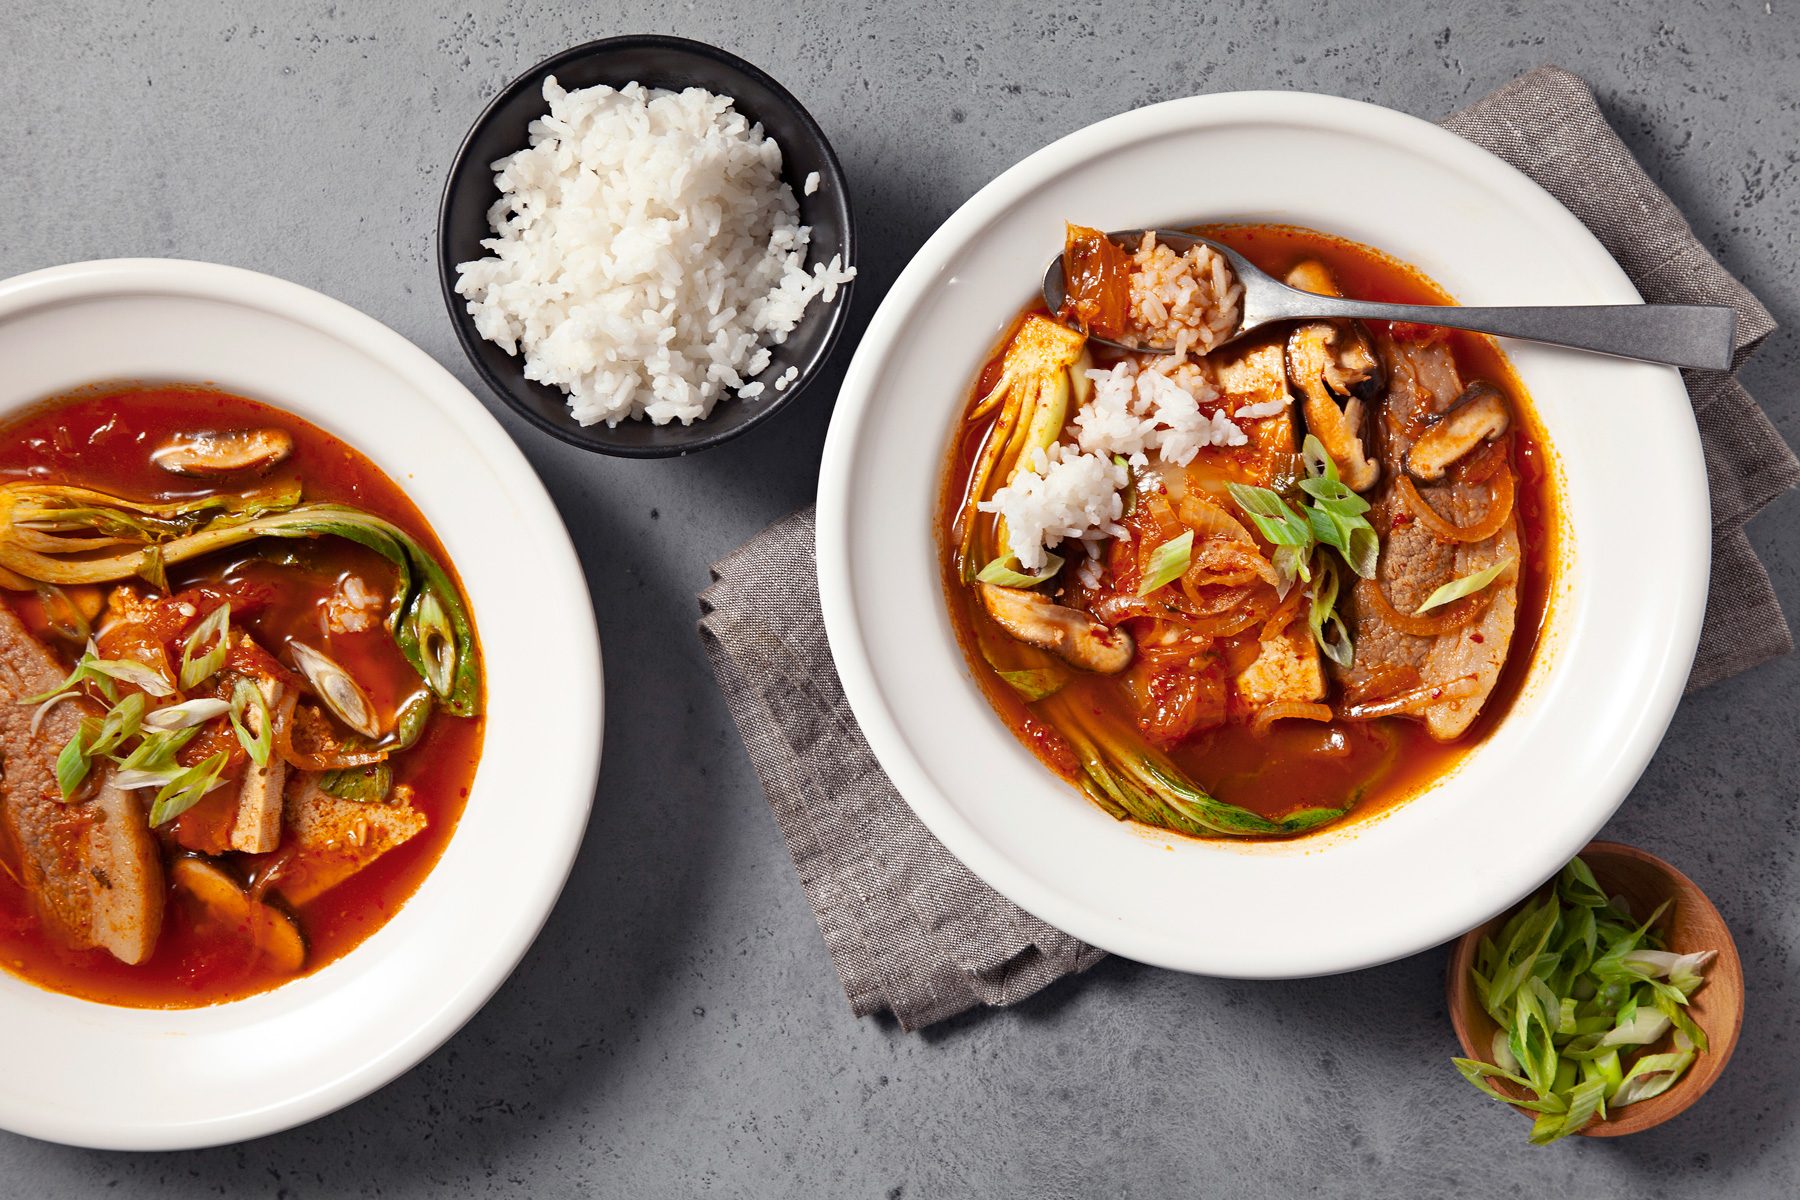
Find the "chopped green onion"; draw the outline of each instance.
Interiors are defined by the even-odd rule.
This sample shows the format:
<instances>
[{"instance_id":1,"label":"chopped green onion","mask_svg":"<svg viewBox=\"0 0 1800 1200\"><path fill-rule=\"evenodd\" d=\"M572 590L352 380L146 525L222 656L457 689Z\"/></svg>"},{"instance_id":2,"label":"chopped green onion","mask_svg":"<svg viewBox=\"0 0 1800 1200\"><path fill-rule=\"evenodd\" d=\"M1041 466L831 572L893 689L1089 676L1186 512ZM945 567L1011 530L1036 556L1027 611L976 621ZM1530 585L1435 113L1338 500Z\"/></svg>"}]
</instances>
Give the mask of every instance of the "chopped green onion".
<instances>
[{"instance_id":1,"label":"chopped green onion","mask_svg":"<svg viewBox=\"0 0 1800 1200\"><path fill-rule=\"evenodd\" d=\"M1346 669L1354 663L1354 648L1345 624L1335 608L1340 588L1340 582L1336 565L1328 558L1321 558L1318 574L1309 590L1309 628L1321 652L1334 663Z\"/></svg>"},{"instance_id":2,"label":"chopped green onion","mask_svg":"<svg viewBox=\"0 0 1800 1200\"><path fill-rule=\"evenodd\" d=\"M89 647L67 677L50 690L21 700L22 704L40 705L47 709L50 702L71 694L83 683L91 683L110 701L116 697L113 680L129 683L156 697L170 695L174 690L159 672L147 665L133 660L110 660L100 658L92 643Z\"/></svg>"},{"instance_id":3,"label":"chopped green onion","mask_svg":"<svg viewBox=\"0 0 1800 1200\"><path fill-rule=\"evenodd\" d=\"M166 770L174 766L176 754L199 733L198 726L175 731L145 730L137 746L122 759L115 759L122 773L129 771L155 771Z\"/></svg>"},{"instance_id":4,"label":"chopped green onion","mask_svg":"<svg viewBox=\"0 0 1800 1200\"><path fill-rule=\"evenodd\" d=\"M1510 555L1489 567L1452 581L1436 589L1416 611L1414 615L1420 615L1481 591L1501 576L1513 563L1514 559Z\"/></svg>"},{"instance_id":5,"label":"chopped green onion","mask_svg":"<svg viewBox=\"0 0 1800 1200\"><path fill-rule=\"evenodd\" d=\"M239 678L234 685L232 698L228 710L230 723L237 738L251 760L260 768L268 766L273 738L273 720L267 701L260 686L249 678ZM255 720L248 719L251 713L255 714ZM249 727L255 725L255 733Z\"/></svg>"},{"instance_id":6,"label":"chopped green onion","mask_svg":"<svg viewBox=\"0 0 1800 1200\"><path fill-rule=\"evenodd\" d=\"M401 706L396 714L393 732L394 743L386 748L391 754L411 748L423 735L433 711L434 707L432 693L418 693Z\"/></svg>"},{"instance_id":7,"label":"chopped green onion","mask_svg":"<svg viewBox=\"0 0 1800 1200\"><path fill-rule=\"evenodd\" d=\"M1136 595L1145 596L1183 576L1187 570L1191 561L1194 536L1193 530L1189 529L1179 536L1161 544L1152 553L1145 577L1140 583Z\"/></svg>"},{"instance_id":8,"label":"chopped green onion","mask_svg":"<svg viewBox=\"0 0 1800 1200\"><path fill-rule=\"evenodd\" d=\"M184 690L191 689L213 675L223 666L229 650L230 628L230 605L228 601L215 609L190 633L183 644L179 670L180 687Z\"/></svg>"},{"instance_id":9,"label":"chopped green onion","mask_svg":"<svg viewBox=\"0 0 1800 1200\"><path fill-rule=\"evenodd\" d=\"M142 722L146 727L163 731L182 729L202 724L228 712L230 708L229 702L214 698L199 698L176 704L162 707L149 714Z\"/></svg>"},{"instance_id":10,"label":"chopped green onion","mask_svg":"<svg viewBox=\"0 0 1800 1200\"><path fill-rule=\"evenodd\" d=\"M1666 1092L1706 1048L1705 1034L1687 1013L1688 994L1699 985L1712 953L1675 954L1663 948L1653 928L1669 906L1662 904L1641 924L1633 922L1620 901L1608 901L1586 864L1576 858L1551 885L1508 917L1496 938L1481 939L1471 972L1476 994L1500 1028L1490 1049L1493 1064L1460 1058L1452 1061L1465 1079L1483 1093L1538 1114L1529 1140L1541 1145L1576 1132L1609 1111ZM1645 1053L1666 1036L1674 1042L1672 1052ZM1528 1094L1522 1098L1498 1090L1496 1079Z\"/></svg>"},{"instance_id":11,"label":"chopped green onion","mask_svg":"<svg viewBox=\"0 0 1800 1200\"><path fill-rule=\"evenodd\" d=\"M91 762L84 743L84 728L78 727L77 731L58 755L54 769L61 796L65 802L71 800L89 773Z\"/></svg>"},{"instance_id":12,"label":"chopped green onion","mask_svg":"<svg viewBox=\"0 0 1800 1200\"><path fill-rule=\"evenodd\" d=\"M1138 489L1136 475L1132 473L1128 460L1122 455L1115 454L1112 460L1115 466L1125 469L1129 475L1129 481L1122 494L1122 502L1123 506L1122 515L1129 516L1135 511L1138 498Z\"/></svg>"},{"instance_id":13,"label":"chopped green onion","mask_svg":"<svg viewBox=\"0 0 1800 1200\"><path fill-rule=\"evenodd\" d=\"M1309 549L1315 540L1312 527L1308 519L1296 512L1275 492L1266 488L1229 482L1226 489L1238 507L1248 515L1267 541L1276 546L1290 546L1301 549Z\"/></svg>"},{"instance_id":14,"label":"chopped green onion","mask_svg":"<svg viewBox=\"0 0 1800 1200\"><path fill-rule=\"evenodd\" d=\"M975 576L978 581L1004 587L1023 588L1033 588L1054 577L1062 568L1065 560L1054 554L1047 555L1044 567L1035 574L1028 574L1019 566L1015 557L1009 554L993 559Z\"/></svg>"},{"instance_id":15,"label":"chopped green onion","mask_svg":"<svg viewBox=\"0 0 1800 1200\"><path fill-rule=\"evenodd\" d=\"M109 660L96 658L87 665L93 676L113 679L132 685L153 696L162 697L172 694L174 690L163 675L152 666L129 659Z\"/></svg>"},{"instance_id":16,"label":"chopped green onion","mask_svg":"<svg viewBox=\"0 0 1800 1200\"><path fill-rule=\"evenodd\" d=\"M150 811L149 821L152 826L159 826L189 810L220 783L220 776L229 759L225 751L219 751L201 762L174 775L157 794Z\"/></svg>"},{"instance_id":17,"label":"chopped green onion","mask_svg":"<svg viewBox=\"0 0 1800 1200\"><path fill-rule=\"evenodd\" d=\"M1369 503L1342 482L1332 459L1316 436L1308 434L1304 442L1302 457L1309 475L1297 485L1311 499L1307 512L1316 540L1337 550L1347 565L1362 578L1374 578L1379 552L1379 537L1364 515L1371 509Z\"/></svg>"},{"instance_id":18,"label":"chopped green onion","mask_svg":"<svg viewBox=\"0 0 1800 1200\"><path fill-rule=\"evenodd\" d=\"M147 699L143 693L133 693L120 700L95 723L92 736L86 739L87 753L92 757L110 754L125 741L138 735L144 721Z\"/></svg>"},{"instance_id":19,"label":"chopped green onion","mask_svg":"<svg viewBox=\"0 0 1800 1200\"><path fill-rule=\"evenodd\" d=\"M373 704L361 687L345 669L323 653L299 641L290 639L289 647L295 662L329 710L348 727L371 739L378 738L381 732Z\"/></svg>"}]
</instances>

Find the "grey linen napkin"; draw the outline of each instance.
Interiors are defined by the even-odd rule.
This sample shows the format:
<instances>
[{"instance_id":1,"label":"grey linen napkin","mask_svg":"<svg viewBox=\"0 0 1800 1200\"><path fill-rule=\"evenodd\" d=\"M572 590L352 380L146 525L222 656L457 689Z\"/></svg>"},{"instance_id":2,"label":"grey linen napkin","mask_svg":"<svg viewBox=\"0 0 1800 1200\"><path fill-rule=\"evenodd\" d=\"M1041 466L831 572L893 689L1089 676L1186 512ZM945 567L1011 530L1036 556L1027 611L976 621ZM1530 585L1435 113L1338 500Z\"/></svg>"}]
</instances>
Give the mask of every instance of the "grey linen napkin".
<instances>
[{"instance_id":1,"label":"grey linen napkin","mask_svg":"<svg viewBox=\"0 0 1800 1200\"><path fill-rule=\"evenodd\" d=\"M853 719L829 656L816 589L813 513L808 509L780 521L712 568L716 582L702 594L700 630L714 669L763 785L851 1006L858 1016L886 1010L912 1031L980 1004L1009 1005L1103 958L1103 953L1021 911L974 876L925 829L884 776ZM1600 238L1649 301L1729 304L1739 312L1739 360L1775 327L1765 307L1705 251L1671 201L1652 183L1606 123L1584 82L1563 70L1545 66L1445 120L1446 127L1514 164L1556 196ZM1744 522L1800 479L1800 465L1747 392L1727 373L1692 372L1686 377L1710 468L1715 559L1706 625L1688 689L1694 690L1791 650L1793 641L1769 580L1743 532Z\"/></svg>"}]
</instances>

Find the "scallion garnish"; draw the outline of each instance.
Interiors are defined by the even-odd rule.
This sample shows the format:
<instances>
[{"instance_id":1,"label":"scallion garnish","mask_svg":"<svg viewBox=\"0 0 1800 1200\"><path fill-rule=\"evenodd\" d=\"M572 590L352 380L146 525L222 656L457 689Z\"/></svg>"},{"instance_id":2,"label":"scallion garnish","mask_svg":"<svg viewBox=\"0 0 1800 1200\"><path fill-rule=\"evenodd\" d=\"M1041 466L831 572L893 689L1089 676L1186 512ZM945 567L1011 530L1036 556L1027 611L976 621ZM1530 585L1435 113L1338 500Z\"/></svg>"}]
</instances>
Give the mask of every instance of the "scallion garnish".
<instances>
[{"instance_id":1,"label":"scallion garnish","mask_svg":"<svg viewBox=\"0 0 1800 1200\"><path fill-rule=\"evenodd\" d=\"M1487 568L1454 580L1436 589L1416 611L1414 615L1421 615L1480 591L1494 582L1513 564L1514 559L1509 556Z\"/></svg>"},{"instance_id":2,"label":"scallion garnish","mask_svg":"<svg viewBox=\"0 0 1800 1200\"><path fill-rule=\"evenodd\" d=\"M1009 554L995 558L983 567L976 577L977 581L1003 587L1026 588L1036 587L1054 577L1062 567L1065 560L1054 554L1046 555L1045 565L1035 574L1026 573L1018 563L1015 556Z\"/></svg>"},{"instance_id":3,"label":"scallion garnish","mask_svg":"<svg viewBox=\"0 0 1800 1200\"><path fill-rule=\"evenodd\" d=\"M1354 648L1343 620L1335 610L1340 587L1337 565L1329 558L1323 558L1315 579L1308 591L1310 631L1321 652L1333 662L1345 668L1352 667L1354 659Z\"/></svg>"},{"instance_id":4,"label":"scallion garnish","mask_svg":"<svg viewBox=\"0 0 1800 1200\"><path fill-rule=\"evenodd\" d=\"M64 801L71 800L89 773L91 760L84 743L83 729L78 727L77 731L65 745L56 760L54 770L61 796Z\"/></svg>"},{"instance_id":5,"label":"scallion garnish","mask_svg":"<svg viewBox=\"0 0 1800 1200\"><path fill-rule=\"evenodd\" d=\"M92 641L89 647L66 678L47 691L24 699L19 703L46 706L72 693L83 683L93 684L109 702L116 698L115 680L132 685L153 696L169 696L174 690L160 673L146 664L132 660L108 660L99 656Z\"/></svg>"},{"instance_id":6,"label":"scallion garnish","mask_svg":"<svg viewBox=\"0 0 1800 1200\"><path fill-rule=\"evenodd\" d=\"M182 690L191 689L213 675L223 666L229 650L230 626L230 603L226 602L217 607L190 632L183 644L179 668L179 680Z\"/></svg>"},{"instance_id":7,"label":"scallion garnish","mask_svg":"<svg viewBox=\"0 0 1800 1200\"><path fill-rule=\"evenodd\" d=\"M228 709L230 722L234 733L252 761L260 768L268 766L273 740L273 721L269 706L260 686L250 679L240 677L234 684L232 697Z\"/></svg>"},{"instance_id":8,"label":"scallion garnish","mask_svg":"<svg viewBox=\"0 0 1800 1200\"><path fill-rule=\"evenodd\" d=\"M219 751L197 764L176 773L158 793L150 810L149 821L152 826L159 826L189 810L220 782L220 776L229 759L225 751Z\"/></svg>"},{"instance_id":9,"label":"scallion garnish","mask_svg":"<svg viewBox=\"0 0 1800 1200\"><path fill-rule=\"evenodd\" d=\"M373 739L380 737L381 731L373 704L361 687L345 669L323 653L297 640L290 640L289 648L295 662L329 710L347 726L366 737Z\"/></svg>"},{"instance_id":10,"label":"scallion garnish","mask_svg":"<svg viewBox=\"0 0 1800 1200\"><path fill-rule=\"evenodd\" d=\"M88 754L93 757L111 753L123 743L138 734L144 722L148 700L143 693L132 693L121 700L96 721L83 721L84 726L93 726L84 740Z\"/></svg>"},{"instance_id":11,"label":"scallion garnish","mask_svg":"<svg viewBox=\"0 0 1800 1200\"><path fill-rule=\"evenodd\" d=\"M1297 485L1308 496L1307 515L1316 540L1337 550L1350 569L1363 578L1373 578L1379 554L1379 538L1364 515L1370 510L1370 504L1340 480L1335 464L1315 435L1308 434L1302 454L1309 475Z\"/></svg>"},{"instance_id":12,"label":"scallion garnish","mask_svg":"<svg viewBox=\"0 0 1800 1200\"><path fill-rule=\"evenodd\" d=\"M1499 1028L1491 1049L1494 1064L1461 1057L1452 1061L1466 1080L1487 1095L1538 1114L1529 1139L1537 1145L1554 1141L1617 1109L1667 1091L1707 1047L1706 1035L1685 1011L1713 952L1678 955L1663 950L1653 929L1668 905L1659 906L1642 924L1634 923L1620 902L1607 899L1584 861L1571 860L1551 885L1509 918L1496 939L1482 939L1471 974L1477 995ZM1492 1082L1500 1079L1531 1094L1522 1098L1502 1093ZM1674 1049L1650 1055L1640 1051L1670 1035ZM1627 1069L1620 1055L1639 1052Z\"/></svg>"},{"instance_id":13,"label":"scallion garnish","mask_svg":"<svg viewBox=\"0 0 1800 1200\"><path fill-rule=\"evenodd\" d=\"M1144 577L1137 590L1138 596L1145 596L1183 576L1190 565L1194 538L1193 530L1189 529L1177 537L1161 544L1153 551Z\"/></svg>"},{"instance_id":14,"label":"scallion garnish","mask_svg":"<svg viewBox=\"0 0 1800 1200\"><path fill-rule=\"evenodd\" d=\"M202 724L228 712L230 708L229 702L214 698L199 698L159 708L144 718L143 723L148 728L165 731L182 729Z\"/></svg>"}]
</instances>

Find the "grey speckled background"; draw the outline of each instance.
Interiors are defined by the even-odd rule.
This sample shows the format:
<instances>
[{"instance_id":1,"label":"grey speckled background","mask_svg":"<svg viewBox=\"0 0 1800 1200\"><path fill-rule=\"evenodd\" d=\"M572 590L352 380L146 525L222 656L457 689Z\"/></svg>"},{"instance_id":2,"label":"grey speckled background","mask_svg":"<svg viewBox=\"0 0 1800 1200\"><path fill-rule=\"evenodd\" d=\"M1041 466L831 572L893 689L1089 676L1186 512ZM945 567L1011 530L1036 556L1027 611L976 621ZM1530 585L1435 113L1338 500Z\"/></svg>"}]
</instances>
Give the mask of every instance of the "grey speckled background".
<instances>
[{"instance_id":1,"label":"grey speckled background","mask_svg":"<svg viewBox=\"0 0 1800 1200\"><path fill-rule=\"evenodd\" d=\"M633 463L589 458L495 412L521 442L577 530L608 653L609 742L598 809L568 892L517 974L460 1036L383 1092L313 1125L242 1147L158 1156L87 1153L0 1135L0 1193L19 1196L338 1195L1352 1196L1375 1195L1792 1196L1800 1176L1800 939L1795 696L1800 660L1777 663L1692 699L1609 833L1672 857L1712 893L1740 939L1751 1003L1738 1056L1707 1102L1658 1132L1631 1139L1527 1148L1520 1119L1472 1093L1450 1070L1440 950L1350 977L1274 984L1211 981L1112 961L1014 1011L972 1015L918 1037L848 1015L815 927L691 629L707 564L811 496L831 391L823 386L783 420L692 461ZM1201 91L1267 87L1329 90L1434 118L1546 60L1585 74L1623 136L1717 252L1787 324L1745 372L1790 442L1800 441L1800 149L1800 5L1794 0L1532 3L1504 0L1401 0L1328 16L1296 0L1188 6L1115 3L1088 17L1065 4L596 3L342 4L33 3L10 0L0 19L0 275L96 256L172 255L236 263L302 282L373 313L475 385L448 326L428 260L441 175L468 123L498 85L566 44L621 32L668 31L721 43L776 73L809 105L833 139L853 184L863 238L858 326L915 248L964 199L1009 163L1081 124L1144 103ZM1800 616L1800 507L1785 502L1752 529L1790 611ZM1148 47L1134 41L1152 23L1174 32Z\"/></svg>"}]
</instances>

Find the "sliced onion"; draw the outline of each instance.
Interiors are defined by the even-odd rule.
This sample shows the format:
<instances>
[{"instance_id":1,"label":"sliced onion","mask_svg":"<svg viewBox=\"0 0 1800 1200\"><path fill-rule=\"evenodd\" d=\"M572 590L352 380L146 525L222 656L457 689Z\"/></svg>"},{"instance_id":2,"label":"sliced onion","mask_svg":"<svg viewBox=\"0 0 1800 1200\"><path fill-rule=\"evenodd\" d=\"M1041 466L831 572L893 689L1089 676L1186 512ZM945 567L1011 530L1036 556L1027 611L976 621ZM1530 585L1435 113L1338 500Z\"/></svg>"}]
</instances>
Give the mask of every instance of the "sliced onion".
<instances>
[{"instance_id":1,"label":"sliced onion","mask_svg":"<svg viewBox=\"0 0 1800 1200\"><path fill-rule=\"evenodd\" d=\"M1368 606L1388 625L1399 632L1417 637L1433 637L1454 632L1474 622L1484 613L1493 596L1492 590L1485 590L1451 603L1427 615L1403 613L1392 604L1379 580L1358 579L1355 588L1358 602Z\"/></svg>"},{"instance_id":2,"label":"sliced onion","mask_svg":"<svg viewBox=\"0 0 1800 1200\"><path fill-rule=\"evenodd\" d=\"M1276 701L1259 709L1252 721L1252 732L1259 737L1266 736L1273 722L1282 719L1295 719L1328 722L1334 718L1330 707L1322 703L1293 701Z\"/></svg>"},{"instance_id":3,"label":"sliced onion","mask_svg":"<svg viewBox=\"0 0 1800 1200\"><path fill-rule=\"evenodd\" d=\"M1196 545L1190 557L1190 563L1184 578L1195 587L1214 585L1223 586L1239 586L1259 579L1273 587L1279 587L1279 578L1274 567L1254 546L1224 538L1214 537Z\"/></svg>"},{"instance_id":4,"label":"sliced onion","mask_svg":"<svg viewBox=\"0 0 1800 1200\"><path fill-rule=\"evenodd\" d=\"M1446 519L1423 498L1410 477L1402 473L1396 473L1396 490L1407 508L1418 521L1438 539L1454 543L1472 543L1487 540L1500 532L1511 515L1515 499L1516 488L1512 470L1504 466L1492 477L1490 502L1484 516L1469 526L1459 526Z\"/></svg>"},{"instance_id":5,"label":"sliced onion","mask_svg":"<svg viewBox=\"0 0 1800 1200\"><path fill-rule=\"evenodd\" d=\"M1188 492L1179 502L1178 511L1181 521L1195 533L1196 539L1221 538L1254 546L1254 539L1246 528L1219 505L1196 493Z\"/></svg>"},{"instance_id":6,"label":"sliced onion","mask_svg":"<svg viewBox=\"0 0 1800 1200\"><path fill-rule=\"evenodd\" d=\"M1375 671L1357 683L1346 687L1345 699L1353 705L1394 695L1419 686L1422 682L1422 677L1416 668L1409 666L1386 666Z\"/></svg>"},{"instance_id":7,"label":"sliced onion","mask_svg":"<svg viewBox=\"0 0 1800 1200\"><path fill-rule=\"evenodd\" d=\"M82 693L72 689L67 691L60 692L41 703L34 712L30 722L29 730L31 737L36 738L39 732L43 720L54 707L65 701L79 697Z\"/></svg>"},{"instance_id":8,"label":"sliced onion","mask_svg":"<svg viewBox=\"0 0 1800 1200\"><path fill-rule=\"evenodd\" d=\"M321 752L303 750L294 743L298 695L289 691L274 710L274 750L290 765L300 770L324 771L371 765L385 760L390 753L386 750L360 750L350 751L337 747Z\"/></svg>"},{"instance_id":9,"label":"sliced onion","mask_svg":"<svg viewBox=\"0 0 1800 1200\"><path fill-rule=\"evenodd\" d=\"M1346 720L1358 721L1419 712L1439 704L1467 698L1478 690L1478 682L1475 676L1466 676L1441 684L1429 684L1380 700L1347 706L1340 715Z\"/></svg>"}]
</instances>

